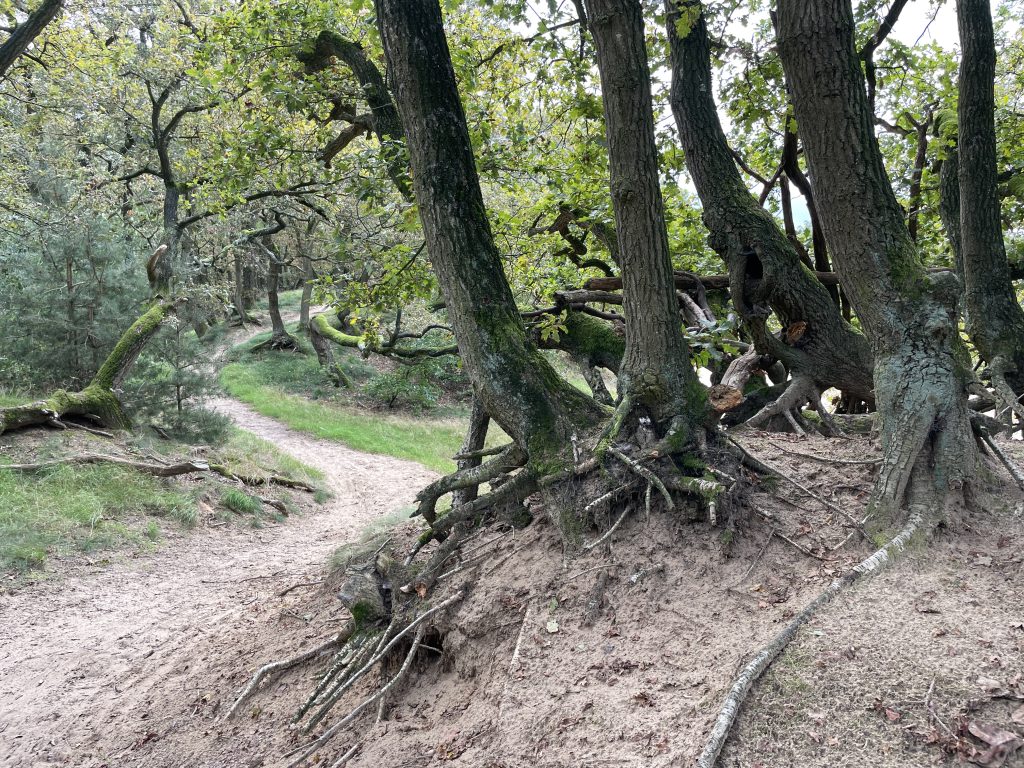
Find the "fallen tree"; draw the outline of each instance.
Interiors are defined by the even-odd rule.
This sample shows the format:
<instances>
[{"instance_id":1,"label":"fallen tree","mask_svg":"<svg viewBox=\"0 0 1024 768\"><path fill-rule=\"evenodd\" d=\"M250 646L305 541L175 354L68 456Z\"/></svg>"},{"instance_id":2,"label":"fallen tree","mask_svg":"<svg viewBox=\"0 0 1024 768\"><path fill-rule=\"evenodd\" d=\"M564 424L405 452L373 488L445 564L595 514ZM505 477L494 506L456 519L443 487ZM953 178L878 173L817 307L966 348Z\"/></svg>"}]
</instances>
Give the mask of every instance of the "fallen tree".
<instances>
[{"instance_id":1,"label":"fallen tree","mask_svg":"<svg viewBox=\"0 0 1024 768\"><path fill-rule=\"evenodd\" d=\"M125 331L89 384L79 392L56 391L44 400L0 409L0 433L36 425L62 426L62 420L68 417L86 418L109 428L122 429L130 426L130 420L122 406L117 391L146 345L159 330L166 320L185 299L159 301L152 306Z\"/></svg>"}]
</instances>

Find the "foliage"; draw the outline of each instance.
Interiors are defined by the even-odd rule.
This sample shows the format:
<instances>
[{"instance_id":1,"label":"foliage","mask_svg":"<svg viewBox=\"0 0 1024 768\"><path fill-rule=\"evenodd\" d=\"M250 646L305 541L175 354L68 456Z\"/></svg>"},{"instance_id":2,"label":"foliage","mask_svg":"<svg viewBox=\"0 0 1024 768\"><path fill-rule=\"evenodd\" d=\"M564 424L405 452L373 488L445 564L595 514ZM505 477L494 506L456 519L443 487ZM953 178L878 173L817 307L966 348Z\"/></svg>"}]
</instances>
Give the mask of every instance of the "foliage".
<instances>
[{"instance_id":1,"label":"foliage","mask_svg":"<svg viewBox=\"0 0 1024 768\"><path fill-rule=\"evenodd\" d=\"M176 316L165 321L165 326L144 351L125 385L127 402L134 421L150 425L175 438L194 442L217 443L224 439L230 420L204 407L203 402L216 389L216 380L208 368L207 352L198 341L193 330Z\"/></svg>"},{"instance_id":2,"label":"foliage","mask_svg":"<svg viewBox=\"0 0 1024 768\"><path fill-rule=\"evenodd\" d=\"M420 411L429 409L436 405L440 392L438 388L416 375L414 367L402 367L395 371L377 375L363 387L363 393L370 401L384 406L390 410L398 406Z\"/></svg>"}]
</instances>

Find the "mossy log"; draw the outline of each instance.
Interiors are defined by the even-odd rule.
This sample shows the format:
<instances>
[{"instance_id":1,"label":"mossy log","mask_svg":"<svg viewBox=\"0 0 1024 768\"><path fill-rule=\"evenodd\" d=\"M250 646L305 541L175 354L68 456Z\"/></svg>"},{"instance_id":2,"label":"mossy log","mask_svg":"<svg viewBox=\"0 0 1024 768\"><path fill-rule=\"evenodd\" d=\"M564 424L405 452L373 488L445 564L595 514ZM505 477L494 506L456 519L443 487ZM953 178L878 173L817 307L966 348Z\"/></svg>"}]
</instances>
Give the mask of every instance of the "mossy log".
<instances>
[{"instance_id":1,"label":"mossy log","mask_svg":"<svg viewBox=\"0 0 1024 768\"><path fill-rule=\"evenodd\" d=\"M0 434L12 430L37 425L61 425L61 420L69 416L80 416L94 420L109 428L122 429L130 426L130 421L122 406L116 391L130 371L142 350L159 329L168 316L174 312L181 300L157 302L131 325L119 340L89 384L79 392L56 391L46 399L18 406L0 409Z\"/></svg>"}]
</instances>

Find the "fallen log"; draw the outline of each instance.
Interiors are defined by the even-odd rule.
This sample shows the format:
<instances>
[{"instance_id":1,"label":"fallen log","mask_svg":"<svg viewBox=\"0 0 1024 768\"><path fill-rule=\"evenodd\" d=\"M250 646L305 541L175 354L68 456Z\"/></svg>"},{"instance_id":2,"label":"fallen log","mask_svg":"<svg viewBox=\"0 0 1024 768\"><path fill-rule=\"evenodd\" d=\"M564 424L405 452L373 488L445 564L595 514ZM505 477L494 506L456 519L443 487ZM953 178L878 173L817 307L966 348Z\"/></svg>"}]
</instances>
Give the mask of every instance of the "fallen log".
<instances>
[{"instance_id":1,"label":"fallen log","mask_svg":"<svg viewBox=\"0 0 1024 768\"><path fill-rule=\"evenodd\" d=\"M200 473L211 472L246 485L257 486L273 484L311 492L316 488L307 482L273 474L265 476L245 476L232 472L222 465L209 463L199 460L192 460L170 465L152 464L115 456L88 453L33 463L9 464L0 464L0 470L8 470L32 473L59 466L108 463L124 467L157 477L169 477L192 473ZM270 502L261 498L266 504Z\"/></svg>"}]
</instances>

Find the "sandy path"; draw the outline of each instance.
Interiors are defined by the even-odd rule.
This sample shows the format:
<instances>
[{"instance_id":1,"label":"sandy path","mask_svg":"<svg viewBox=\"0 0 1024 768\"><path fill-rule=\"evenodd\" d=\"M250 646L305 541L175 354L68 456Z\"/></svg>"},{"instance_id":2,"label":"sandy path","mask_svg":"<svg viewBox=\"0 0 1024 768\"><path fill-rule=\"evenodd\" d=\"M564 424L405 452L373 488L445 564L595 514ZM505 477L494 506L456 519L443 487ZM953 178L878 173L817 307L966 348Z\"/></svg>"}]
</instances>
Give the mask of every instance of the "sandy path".
<instances>
[{"instance_id":1,"label":"sandy path","mask_svg":"<svg viewBox=\"0 0 1024 768\"><path fill-rule=\"evenodd\" d=\"M273 442L279 448L324 471L335 497L321 510L294 517L284 524L261 530L210 529L171 539L155 553L126 558L106 567L75 572L65 579L30 587L0 598L0 765L21 768L46 765L119 766L132 764L132 747L175 730L172 720L200 710L215 686L208 671L242 655L247 666L276 643L265 612L281 607L276 595L283 587L316 578L330 552L376 517L412 502L415 491L437 476L420 465L388 457L367 455L296 433L232 400L215 403L241 426ZM298 629L312 639L326 635L331 617L317 617ZM206 764L201 753L179 748L172 764Z\"/></svg>"}]
</instances>

